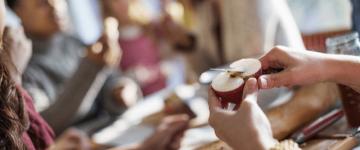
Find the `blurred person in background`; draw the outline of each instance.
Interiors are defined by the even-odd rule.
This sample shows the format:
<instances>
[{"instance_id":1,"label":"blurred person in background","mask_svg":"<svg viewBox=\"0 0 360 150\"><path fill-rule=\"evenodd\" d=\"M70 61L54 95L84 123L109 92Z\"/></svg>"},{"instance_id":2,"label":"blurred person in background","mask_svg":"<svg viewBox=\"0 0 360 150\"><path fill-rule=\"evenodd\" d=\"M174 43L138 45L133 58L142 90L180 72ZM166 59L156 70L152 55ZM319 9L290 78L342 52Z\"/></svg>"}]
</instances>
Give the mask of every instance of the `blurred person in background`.
<instances>
[{"instance_id":1,"label":"blurred person in background","mask_svg":"<svg viewBox=\"0 0 360 150\"><path fill-rule=\"evenodd\" d=\"M182 52L189 57L189 66L193 68L198 75L209 68L218 67L243 58L259 56L272 47L277 44L291 45L299 50L305 50L300 33L288 8L286 1L248 0L239 1L235 0L220 1L216 0L209 1L197 0L180 0L185 10L193 19L188 16L186 20L190 20L190 27L184 27L193 32L194 40L195 44L190 49ZM273 131L273 136L278 139L283 139L296 130L317 117L334 106L336 100L337 89L336 85L329 83L323 83L319 84L309 85L290 90L286 88L266 90L260 92L258 102L261 108L266 112L270 119L271 127ZM182 35L182 30L168 30L174 35ZM198 91L199 96L208 97L200 94L207 93L207 87Z\"/></svg>"},{"instance_id":2,"label":"blurred person in background","mask_svg":"<svg viewBox=\"0 0 360 150\"><path fill-rule=\"evenodd\" d=\"M160 69L160 58L158 46L159 46L152 38L144 29L140 24L132 19L129 14L129 0L106 0L102 2L105 3L106 9L109 13L108 15L113 16L118 20L120 25L119 28L119 43L121 48L123 52L123 59L121 60L119 68L126 74L128 74L136 80L140 86L145 96L155 92L166 87L166 79L164 75Z\"/></svg>"},{"instance_id":3,"label":"blurred person in background","mask_svg":"<svg viewBox=\"0 0 360 150\"><path fill-rule=\"evenodd\" d=\"M29 149L27 150L44 149L49 148L50 145L54 143L54 133L51 128L34 109L32 98L28 94L22 87L22 75L29 61L32 51L31 42L26 37L22 28L13 28L7 27L2 35L4 21L2 17L0 23L1 24L2 48L0 52L0 61L1 67L0 71L1 77L1 91L0 91L3 110L6 110L6 113L2 113L0 119L3 125L1 130L2 136L0 140L2 148L11 149ZM86 148L88 144L83 142L89 139L80 131L72 129L66 131L57 141L54 149L61 149ZM3 10L4 4L2 0L0 8Z\"/></svg>"},{"instance_id":4,"label":"blurred person in background","mask_svg":"<svg viewBox=\"0 0 360 150\"><path fill-rule=\"evenodd\" d=\"M80 150L91 149L91 144L87 136L80 131L72 129L68 130L54 142L55 133L42 117L38 114L33 105L32 98L22 86L22 73L28 64L32 51L31 43L26 37L22 29L7 28L4 32L5 16L5 11L4 1L0 1L0 35L1 39L0 62L0 92L2 112L0 116L1 127L0 128L1 135L0 140L0 146L6 149L33 150L38 149L61 150ZM129 147L123 147L118 149L179 149L182 134L188 123L188 117L182 115L166 117L155 131L155 133L143 142Z\"/></svg>"},{"instance_id":5,"label":"blurred person in background","mask_svg":"<svg viewBox=\"0 0 360 150\"><path fill-rule=\"evenodd\" d=\"M115 74L107 80L111 82L104 87L100 97L98 95L105 81L113 71L112 66L115 66L119 60L120 52L118 46L114 46L106 36L102 37L98 42L90 46L85 45L77 39L61 30L61 18L58 17L56 9L54 7L56 1L46 0L6 0L7 4L16 14L20 18L26 34L32 41L34 50L30 62L23 75L24 81L24 86L34 98L35 105L42 115L54 129L56 133L60 133L70 126L84 119L87 121L87 116L91 112L96 115L92 117L96 120L81 127L91 131L103 126L108 123L125 110L127 104L123 97L123 91L127 91L126 95L131 95L131 101L136 101L138 93L136 87L129 91L124 84L129 84L133 87L134 86L130 80L123 81ZM102 46L110 46L105 48ZM98 100L94 100L98 96Z\"/></svg>"},{"instance_id":6,"label":"blurred person in background","mask_svg":"<svg viewBox=\"0 0 360 150\"><path fill-rule=\"evenodd\" d=\"M188 59L188 65L194 73L187 74L194 74L197 79L199 75L210 68L220 67L240 59L251 57L258 57L268 49L278 44L287 45L304 49L304 47L299 29L298 29L285 0L276 1L258 0L230 0L226 1L216 0L209 1L197 0L180 0L184 7L187 14L191 14L193 19L188 19L193 21L191 29L195 38L196 45L185 54ZM262 91L259 102L262 108L266 108L283 95L290 92L286 89ZM202 96L206 97L206 93ZM270 98L274 101L269 101Z\"/></svg>"},{"instance_id":7,"label":"blurred person in background","mask_svg":"<svg viewBox=\"0 0 360 150\"><path fill-rule=\"evenodd\" d=\"M160 51L163 43L171 44L178 43L186 43L182 45L190 44L188 40L183 38L181 30L173 21L170 15L161 7L159 19L153 20L149 19L146 21L141 22L141 20L131 15L141 15L139 14L132 14L135 10L130 10L131 5L140 4L142 3L140 1L122 0L105 0L100 2L103 3L105 16L113 16L118 20L120 25L119 30L120 35L119 39L119 43L123 53L123 57L120 63L119 67L123 72L136 80L140 86L145 96L160 90L166 87L166 78L160 67L161 60ZM166 3L162 2L160 6L165 7ZM169 34L174 32L178 31L174 34ZM141 7L136 8L141 10ZM170 29L173 32L169 32Z\"/></svg>"},{"instance_id":8,"label":"blurred person in background","mask_svg":"<svg viewBox=\"0 0 360 150\"><path fill-rule=\"evenodd\" d=\"M192 8L195 25L193 30L195 34L197 44L193 53L189 53L189 61L198 75L209 68L217 67L237 60L242 58L259 56L272 47L279 44L295 47L300 49L304 49L300 33L288 8L285 0L276 1L274 0L230 0L226 1L216 0L209 1L197 0L192 0Z\"/></svg>"}]
</instances>

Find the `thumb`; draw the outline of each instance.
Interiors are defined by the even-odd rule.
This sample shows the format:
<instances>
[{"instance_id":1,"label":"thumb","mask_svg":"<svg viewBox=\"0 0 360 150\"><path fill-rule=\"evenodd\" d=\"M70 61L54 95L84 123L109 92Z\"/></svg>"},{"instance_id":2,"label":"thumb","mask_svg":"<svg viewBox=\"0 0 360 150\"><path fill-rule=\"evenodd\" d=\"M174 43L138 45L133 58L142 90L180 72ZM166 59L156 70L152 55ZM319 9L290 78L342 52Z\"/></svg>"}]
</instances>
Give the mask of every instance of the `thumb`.
<instances>
[{"instance_id":1,"label":"thumb","mask_svg":"<svg viewBox=\"0 0 360 150\"><path fill-rule=\"evenodd\" d=\"M258 88L258 84L256 79L255 78L252 78L248 79L246 83L244 88L243 99L244 99L249 96L257 96Z\"/></svg>"},{"instance_id":2,"label":"thumb","mask_svg":"<svg viewBox=\"0 0 360 150\"><path fill-rule=\"evenodd\" d=\"M284 86L290 86L291 84L291 77L292 77L291 73L287 71L284 71L279 73L273 74L269 74L260 76L259 79L259 85L261 89L269 89Z\"/></svg>"}]
</instances>

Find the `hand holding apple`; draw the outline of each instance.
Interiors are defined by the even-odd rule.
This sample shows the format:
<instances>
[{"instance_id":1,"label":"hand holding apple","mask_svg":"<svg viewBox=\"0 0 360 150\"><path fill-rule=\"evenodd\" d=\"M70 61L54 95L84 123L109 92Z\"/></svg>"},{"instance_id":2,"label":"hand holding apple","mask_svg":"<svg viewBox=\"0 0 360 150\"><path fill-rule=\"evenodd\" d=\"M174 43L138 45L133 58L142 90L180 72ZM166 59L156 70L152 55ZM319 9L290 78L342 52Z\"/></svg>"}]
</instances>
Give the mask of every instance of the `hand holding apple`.
<instances>
[{"instance_id":1,"label":"hand holding apple","mask_svg":"<svg viewBox=\"0 0 360 150\"><path fill-rule=\"evenodd\" d=\"M267 74L260 76L259 80L260 84L260 88L266 89L283 86L287 86L290 87L296 85L307 85L318 82L329 81L338 83L346 85L360 92L360 80L357 78L360 74L360 60L357 56L334 55L302 50L293 50L293 49L281 46L277 46L271 50L260 59L262 65L262 69L265 71L271 69L276 69L280 68L284 70L274 74Z\"/></svg>"},{"instance_id":2,"label":"hand holding apple","mask_svg":"<svg viewBox=\"0 0 360 150\"><path fill-rule=\"evenodd\" d=\"M90 150L91 148L91 143L89 138L86 134L79 130L75 129L67 129L69 130L65 131L49 149L50 150Z\"/></svg>"},{"instance_id":3,"label":"hand holding apple","mask_svg":"<svg viewBox=\"0 0 360 150\"><path fill-rule=\"evenodd\" d=\"M261 109L257 104L257 95L258 87L257 82L255 78L250 78L246 83L244 90L244 97L241 107L236 111L228 111L222 109L217 97L213 91L214 90L209 90L209 104L210 114L209 123L215 130L216 135L234 149L250 150L259 149L269 149L275 145L276 141L272 136L272 132L271 127L269 121L264 113Z\"/></svg>"},{"instance_id":4,"label":"hand holding apple","mask_svg":"<svg viewBox=\"0 0 360 150\"><path fill-rule=\"evenodd\" d=\"M283 71L274 74L262 75L259 79L260 84L260 88L266 89L284 86L290 87L296 85L306 85L317 82L325 81L327 75L327 71L324 67L324 55L327 55L321 53L302 50L295 50L285 47L281 46L277 46L271 50L260 59L262 65L262 69L265 70L276 68L282 68Z\"/></svg>"},{"instance_id":5,"label":"hand holding apple","mask_svg":"<svg viewBox=\"0 0 360 150\"><path fill-rule=\"evenodd\" d=\"M240 60L235 62L230 65L230 69L228 71L220 73L220 74L215 77L211 84L211 88L219 98L221 102L223 108L231 110L238 109L240 106L241 101L243 97L243 93L244 85L247 79L251 77L253 77L258 78L261 74L261 64L259 60L255 59L242 59Z\"/></svg>"}]
</instances>

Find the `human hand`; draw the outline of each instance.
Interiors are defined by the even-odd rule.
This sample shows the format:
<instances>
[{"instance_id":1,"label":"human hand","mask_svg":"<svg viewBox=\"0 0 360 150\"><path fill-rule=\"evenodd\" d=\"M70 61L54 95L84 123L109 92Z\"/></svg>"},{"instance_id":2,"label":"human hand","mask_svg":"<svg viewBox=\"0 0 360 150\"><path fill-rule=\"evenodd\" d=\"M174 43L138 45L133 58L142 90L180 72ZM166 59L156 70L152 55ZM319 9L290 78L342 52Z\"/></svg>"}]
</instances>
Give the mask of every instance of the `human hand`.
<instances>
[{"instance_id":1,"label":"human hand","mask_svg":"<svg viewBox=\"0 0 360 150\"><path fill-rule=\"evenodd\" d=\"M195 45L196 40L194 35L184 26L174 20L169 14L165 13L160 21L160 23L157 27L157 30L159 30L165 40L166 39L173 47L174 45L175 49L180 50L184 52L191 51Z\"/></svg>"},{"instance_id":2,"label":"human hand","mask_svg":"<svg viewBox=\"0 0 360 150\"><path fill-rule=\"evenodd\" d=\"M105 31L103 36L94 44L88 49L87 58L99 63L108 65L109 66L113 67L118 65L120 61L122 53L120 46L118 42L118 38L119 34L118 29L118 22L113 18L107 18L105 21Z\"/></svg>"},{"instance_id":3,"label":"human hand","mask_svg":"<svg viewBox=\"0 0 360 150\"><path fill-rule=\"evenodd\" d=\"M11 58L11 60L19 73L21 75L24 71L27 66L28 62L29 61L32 54L32 45L31 41L27 38L24 32L23 28L18 28L6 27L4 33L4 48L8 51Z\"/></svg>"},{"instance_id":4,"label":"human hand","mask_svg":"<svg viewBox=\"0 0 360 150\"><path fill-rule=\"evenodd\" d=\"M141 144L139 149L146 150L175 150L180 148L181 141L185 130L187 129L189 121L189 117L186 115L175 115L177 116L172 116L166 117L151 136Z\"/></svg>"},{"instance_id":5,"label":"human hand","mask_svg":"<svg viewBox=\"0 0 360 150\"><path fill-rule=\"evenodd\" d=\"M221 105L219 101L211 89L209 89L209 106L210 112L209 123L215 130L216 135L234 149L251 150L269 149L276 144L276 140L272 137L272 132L270 124L268 119L257 103L257 91L258 93L257 83L256 79L252 78L247 81L245 86L244 93L244 99L240 107L237 111L229 111L221 109Z\"/></svg>"},{"instance_id":6,"label":"human hand","mask_svg":"<svg viewBox=\"0 0 360 150\"><path fill-rule=\"evenodd\" d=\"M51 146L49 150L90 150L91 148L91 144L89 139L86 134L78 130L74 129L70 129L66 131L57 139L57 140L55 144L52 146Z\"/></svg>"},{"instance_id":7,"label":"human hand","mask_svg":"<svg viewBox=\"0 0 360 150\"><path fill-rule=\"evenodd\" d=\"M142 96L141 91L139 87L136 82L131 79L127 78L122 78L117 81L117 82L112 88L112 92L111 94L113 99L117 105L126 107L127 108L134 106L138 101L138 100L142 99Z\"/></svg>"},{"instance_id":8,"label":"human hand","mask_svg":"<svg viewBox=\"0 0 360 150\"><path fill-rule=\"evenodd\" d=\"M277 46L271 50L260 59L262 66L262 70L280 69L284 70L277 73L271 74L267 74L260 76L259 80L260 84L260 88L265 89L273 88L277 87L284 86L290 87L296 85L306 85L327 80L329 74L330 68L325 68L326 54L319 53L315 52L300 50L294 50L287 47Z\"/></svg>"}]
</instances>

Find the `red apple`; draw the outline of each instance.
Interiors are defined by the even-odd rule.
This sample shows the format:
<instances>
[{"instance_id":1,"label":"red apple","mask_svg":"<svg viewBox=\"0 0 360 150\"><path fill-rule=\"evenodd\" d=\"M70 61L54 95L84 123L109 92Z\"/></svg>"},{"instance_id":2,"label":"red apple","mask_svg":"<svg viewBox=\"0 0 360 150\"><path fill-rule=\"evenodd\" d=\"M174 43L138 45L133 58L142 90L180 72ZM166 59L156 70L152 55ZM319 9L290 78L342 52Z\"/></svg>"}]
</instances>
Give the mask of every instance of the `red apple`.
<instances>
[{"instance_id":1,"label":"red apple","mask_svg":"<svg viewBox=\"0 0 360 150\"><path fill-rule=\"evenodd\" d=\"M226 109L237 109L239 106L242 99L242 94L244 86L244 82L243 78L239 76L233 75L233 72L223 72L218 75L214 79L211 84L211 87L214 92L221 102L223 108Z\"/></svg>"},{"instance_id":2,"label":"red apple","mask_svg":"<svg viewBox=\"0 0 360 150\"><path fill-rule=\"evenodd\" d=\"M244 85L247 79L251 77L253 77L258 78L261 74L262 73L261 68L261 64L259 60L255 59L242 59L231 64L230 67L229 71L223 72L217 75L212 82L211 85L212 90L214 91L216 95L220 100L223 108L226 109L231 109L231 110L239 108L242 100Z\"/></svg>"}]
</instances>

